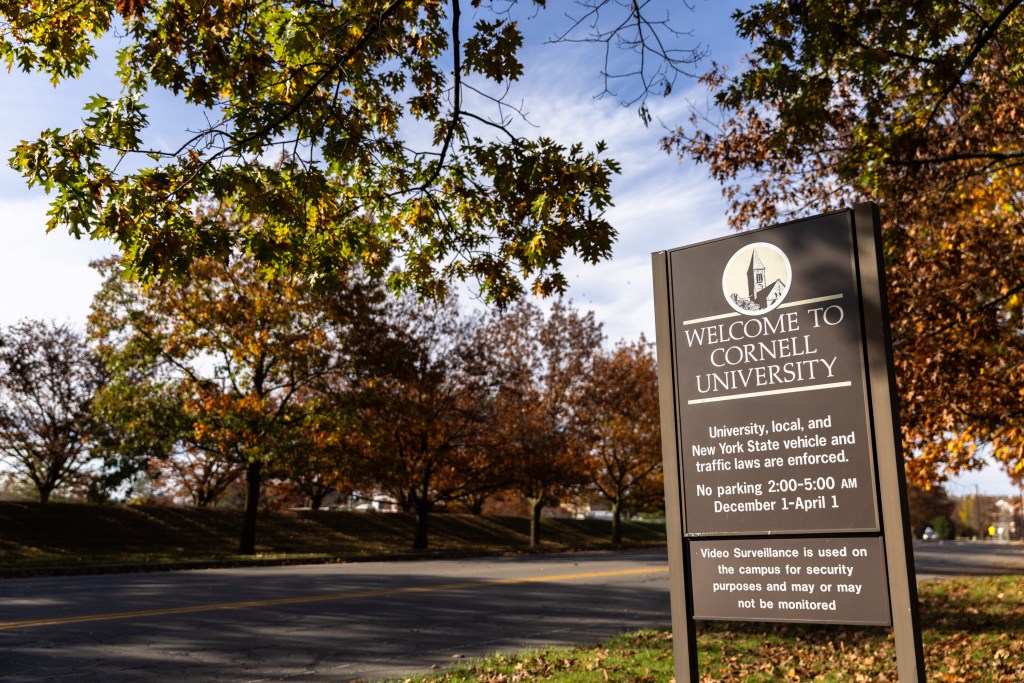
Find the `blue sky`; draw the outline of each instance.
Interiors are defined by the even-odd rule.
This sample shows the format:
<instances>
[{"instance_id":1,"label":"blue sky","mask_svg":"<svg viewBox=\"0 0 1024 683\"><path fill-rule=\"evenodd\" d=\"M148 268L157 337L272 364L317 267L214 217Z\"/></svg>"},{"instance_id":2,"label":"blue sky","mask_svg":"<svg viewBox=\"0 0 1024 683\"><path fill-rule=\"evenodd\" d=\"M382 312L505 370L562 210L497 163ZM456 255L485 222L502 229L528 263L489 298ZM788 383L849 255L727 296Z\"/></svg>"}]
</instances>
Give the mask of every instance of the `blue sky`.
<instances>
[{"instance_id":1,"label":"blue sky","mask_svg":"<svg viewBox=\"0 0 1024 683\"><path fill-rule=\"evenodd\" d=\"M727 234L724 203L718 187L702 169L668 156L657 147L667 127L685 121L691 102L702 103L707 98L702 88L692 81L679 80L671 98L653 98L649 104L655 120L645 128L634 107L625 107L614 97L595 98L604 87L598 73L603 54L597 45L547 45L542 42L562 25L559 4L550 2L550 8L526 25L527 41L522 54L526 75L513 91L537 131L561 141L608 142L610 155L620 161L624 170L614 183L615 206L608 215L620 233L612 260L593 266L567 261L571 300L580 308L594 310L610 341L654 336L650 253ZM72 238L58 231L44 234L47 198L39 188L29 190L21 177L4 163L0 165L0 290L8 294L0 311L0 326L25 318L55 319L82 326L99 279L87 263L115 252L112 244ZM113 77L112 42L106 42L96 67L80 80L53 88L42 75L0 74L0 149L9 150L23 139L33 139L43 128L79 126L84 102L94 93L116 95L119 86ZM712 60L736 66L745 47L735 39L729 14L742 3L695 0L692 13L679 9L683 3L663 2L675 12L679 25L693 28L693 37L682 40L684 46L700 43L710 47ZM149 100L154 119L160 121L151 134L171 141L183 135L182 122L192 114L168 95L157 95ZM1004 475L991 471L962 478L956 485L972 490L976 482L984 493L1005 494L1014 492Z\"/></svg>"}]
</instances>

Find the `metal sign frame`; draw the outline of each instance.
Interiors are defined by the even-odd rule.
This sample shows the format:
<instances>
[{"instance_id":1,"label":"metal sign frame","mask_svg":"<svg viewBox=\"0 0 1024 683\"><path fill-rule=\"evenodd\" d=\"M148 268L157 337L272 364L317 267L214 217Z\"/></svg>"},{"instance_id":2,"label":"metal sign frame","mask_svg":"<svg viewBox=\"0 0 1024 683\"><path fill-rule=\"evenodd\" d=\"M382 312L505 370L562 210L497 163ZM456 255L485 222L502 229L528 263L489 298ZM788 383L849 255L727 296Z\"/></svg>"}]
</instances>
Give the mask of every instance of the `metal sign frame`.
<instances>
[{"instance_id":1,"label":"metal sign frame","mask_svg":"<svg viewBox=\"0 0 1024 683\"><path fill-rule=\"evenodd\" d=\"M715 289L705 284L694 286L688 273L673 271L671 251L652 254L667 530L676 681L698 682L693 573L696 565L702 572L701 581L706 583L707 562L695 562L690 551L726 546L716 542L731 541L733 546L748 547L768 544L787 549L803 539L816 547L862 538L864 545L882 546L886 609L894 632L899 680L904 683L925 680L905 482L882 261L879 212L876 204L863 203L843 212L793 222L686 247L674 251L707 245L717 248L730 244L748 244L762 234L766 239L788 229L807 229L808 222L839 217L847 221L860 325L859 352L862 356L866 416L872 462L871 483L876 526L860 522L850 529L835 528L833 523L819 529L752 529L749 522L737 529L701 525L698 533L687 533L685 493L694 487L684 485L683 444L693 442L686 423L681 421L680 364L688 350L678 331L681 292L696 291L692 296L706 296ZM880 623L877 609L873 616L862 622L857 615L846 621L817 620L803 613L797 618L766 619L820 623ZM741 314L747 298L734 296L729 304ZM733 617L701 616L705 620ZM800 258L815 258L812 250ZM756 297L751 284L750 301Z\"/></svg>"}]
</instances>

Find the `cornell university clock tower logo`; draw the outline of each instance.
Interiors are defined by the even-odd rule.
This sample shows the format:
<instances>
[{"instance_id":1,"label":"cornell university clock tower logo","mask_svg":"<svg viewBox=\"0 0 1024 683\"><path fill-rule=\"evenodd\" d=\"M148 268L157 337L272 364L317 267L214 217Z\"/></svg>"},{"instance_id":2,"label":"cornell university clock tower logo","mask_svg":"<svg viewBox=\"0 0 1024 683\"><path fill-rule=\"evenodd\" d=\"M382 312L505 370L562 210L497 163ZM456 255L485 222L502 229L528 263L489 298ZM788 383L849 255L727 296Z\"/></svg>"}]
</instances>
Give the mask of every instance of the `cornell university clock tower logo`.
<instances>
[{"instance_id":1,"label":"cornell university clock tower logo","mask_svg":"<svg viewBox=\"0 0 1024 683\"><path fill-rule=\"evenodd\" d=\"M739 313L746 315L760 315L775 309L783 302L792 282L792 270L789 259L783 251L774 245L764 242L757 242L743 247L732 256L724 269L722 281L723 293L730 306Z\"/></svg>"}]
</instances>

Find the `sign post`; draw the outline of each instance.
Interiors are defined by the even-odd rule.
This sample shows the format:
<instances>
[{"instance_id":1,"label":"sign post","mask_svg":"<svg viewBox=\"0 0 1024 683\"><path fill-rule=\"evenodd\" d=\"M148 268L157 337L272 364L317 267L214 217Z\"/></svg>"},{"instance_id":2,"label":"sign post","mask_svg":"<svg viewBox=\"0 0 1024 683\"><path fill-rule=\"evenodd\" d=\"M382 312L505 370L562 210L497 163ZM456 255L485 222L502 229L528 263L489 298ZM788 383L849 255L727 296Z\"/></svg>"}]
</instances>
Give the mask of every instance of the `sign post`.
<instances>
[{"instance_id":1,"label":"sign post","mask_svg":"<svg viewBox=\"0 0 1024 683\"><path fill-rule=\"evenodd\" d=\"M653 254L662 431L677 681L697 681L694 620L771 621L893 626L901 681L924 681L924 674L903 473L880 254L877 206L862 203L853 209Z\"/></svg>"}]
</instances>

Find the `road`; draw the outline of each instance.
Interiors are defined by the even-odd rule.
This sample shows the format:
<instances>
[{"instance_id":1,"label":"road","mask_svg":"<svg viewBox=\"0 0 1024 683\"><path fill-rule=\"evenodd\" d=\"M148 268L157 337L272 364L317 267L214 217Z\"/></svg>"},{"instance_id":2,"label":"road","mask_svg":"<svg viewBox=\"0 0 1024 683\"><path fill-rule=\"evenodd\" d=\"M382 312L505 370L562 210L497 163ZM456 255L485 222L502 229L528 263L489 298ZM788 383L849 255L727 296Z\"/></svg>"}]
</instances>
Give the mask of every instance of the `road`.
<instances>
[{"instance_id":1,"label":"road","mask_svg":"<svg viewBox=\"0 0 1024 683\"><path fill-rule=\"evenodd\" d=\"M289 681L341 683L395 677L448 664L456 659L543 646L593 642L620 631L669 625L668 578L664 549L637 551L496 558L238 569L12 580L0 581L0 682L89 681ZM914 547L919 579L928 580L958 575L1024 573L1024 546L987 543L916 543Z\"/></svg>"},{"instance_id":2,"label":"road","mask_svg":"<svg viewBox=\"0 0 1024 683\"><path fill-rule=\"evenodd\" d=\"M669 624L665 550L493 558L91 576L0 581L0 680L22 683L92 681L301 681L305 682L374 680L452 663L453 659L540 646L593 642L623 630Z\"/></svg>"},{"instance_id":3,"label":"road","mask_svg":"<svg viewBox=\"0 0 1024 683\"><path fill-rule=\"evenodd\" d=\"M1016 543L953 541L930 542L914 541L914 552L916 573L919 580L927 580L957 576L975 576L1005 574L1024 574L1024 545Z\"/></svg>"}]
</instances>

